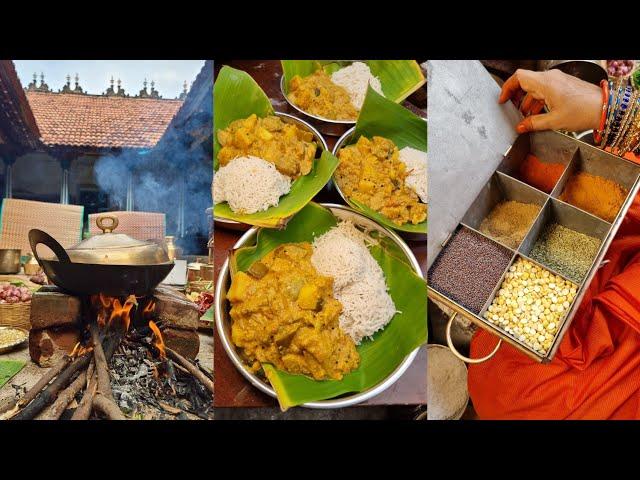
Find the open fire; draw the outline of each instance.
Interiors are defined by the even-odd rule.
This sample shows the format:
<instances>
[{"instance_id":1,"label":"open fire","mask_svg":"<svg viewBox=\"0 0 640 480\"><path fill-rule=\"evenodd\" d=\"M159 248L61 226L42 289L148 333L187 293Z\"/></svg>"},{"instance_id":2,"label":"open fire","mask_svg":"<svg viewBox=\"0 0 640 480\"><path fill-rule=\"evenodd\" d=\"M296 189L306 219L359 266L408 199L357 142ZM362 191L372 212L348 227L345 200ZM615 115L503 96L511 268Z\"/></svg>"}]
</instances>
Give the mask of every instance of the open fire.
<instances>
[{"instance_id":1,"label":"open fire","mask_svg":"<svg viewBox=\"0 0 640 480\"><path fill-rule=\"evenodd\" d=\"M145 419L198 417L208 419L213 417L213 382L206 372L193 362L166 345L163 333L163 318L172 318L155 311L159 301L154 296L144 297L129 296L120 298L100 294L81 299L80 339L69 353L62 356L37 383L17 401L14 408L0 417L15 419L57 419L62 418L79 419L100 418L119 419L136 418ZM169 292L176 296L181 294Z\"/></svg>"}]
</instances>

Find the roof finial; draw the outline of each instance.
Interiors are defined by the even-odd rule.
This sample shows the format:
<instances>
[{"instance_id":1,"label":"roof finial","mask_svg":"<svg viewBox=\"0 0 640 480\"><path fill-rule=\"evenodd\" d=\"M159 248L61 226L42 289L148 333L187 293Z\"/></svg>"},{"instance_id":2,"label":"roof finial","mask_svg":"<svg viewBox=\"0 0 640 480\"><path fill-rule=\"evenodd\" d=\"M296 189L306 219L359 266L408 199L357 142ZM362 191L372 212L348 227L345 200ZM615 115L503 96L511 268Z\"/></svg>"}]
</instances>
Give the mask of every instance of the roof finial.
<instances>
[{"instance_id":1,"label":"roof finial","mask_svg":"<svg viewBox=\"0 0 640 480\"><path fill-rule=\"evenodd\" d=\"M33 78L32 82L29 83L26 89L28 91L33 91L37 90L37 73L34 72L33 74Z\"/></svg>"},{"instance_id":2,"label":"roof finial","mask_svg":"<svg viewBox=\"0 0 640 480\"><path fill-rule=\"evenodd\" d=\"M75 87L73 91L73 92L78 94L82 94L84 93L82 87L79 86L79 74L76 72L74 79L75 81Z\"/></svg>"},{"instance_id":3,"label":"roof finial","mask_svg":"<svg viewBox=\"0 0 640 480\"><path fill-rule=\"evenodd\" d=\"M138 97L143 98L147 98L149 97L149 93L147 91L147 87L148 83L146 77L143 82L143 86L144 88L139 92Z\"/></svg>"},{"instance_id":4,"label":"roof finial","mask_svg":"<svg viewBox=\"0 0 640 480\"><path fill-rule=\"evenodd\" d=\"M66 77L66 83L63 87L61 91L63 93L68 93L72 92L70 85L71 78L70 74L67 74Z\"/></svg>"},{"instance_id":5,"label":"roof finial","mask_svg":"<svg viewBox=\"0 0 640 480\"><path fill-rule=\"evenodd\" d=\"M151 84L150 97L158 99L161 98L158 92L155 88L155 81L153 80L152 79Z\"/></svg>"},{"instance_id":6,"label":"roof finial","mask_svg":"<svg viewBox=\"0 0 640 480\"><path fill-rule=\"evenodd\" d=\"M38 91L47 92L49 92L50 91L48 86L45 82L44 78L44 74L45 73L41 72L40 79L41 80L40 85L38 88Z\"/></svg>"},{"instance_id":7,"label":"roof finial","mask_svg":"<svg viewBox=\"0 0 640 480\"><path fill-rule=\"evenodd\" d=\"M105 93L106 96L114 96L116 93L114 89L114 81L113 74L110 79L110 85L107 89Z\"/></svg>"}]
</instances>

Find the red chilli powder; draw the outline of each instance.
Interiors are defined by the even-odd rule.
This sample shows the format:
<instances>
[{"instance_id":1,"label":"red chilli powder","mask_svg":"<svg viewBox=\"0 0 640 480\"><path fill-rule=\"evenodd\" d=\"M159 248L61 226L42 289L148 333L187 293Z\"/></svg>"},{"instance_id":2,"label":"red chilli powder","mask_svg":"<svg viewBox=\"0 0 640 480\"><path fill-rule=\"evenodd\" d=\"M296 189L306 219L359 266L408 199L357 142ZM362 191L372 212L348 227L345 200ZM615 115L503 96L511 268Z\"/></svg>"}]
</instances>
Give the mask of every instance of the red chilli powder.
<instances>
[{"instance_id":1,"label":"red chilli powder","mask_svg":"<svg viewBox=\"0 0 640 480\"><path fill-rule=\"evenodd\" d=\"M520 167L520 179L526 183L548 194L552 191L564 171L565 167L562 163L551 163L543 162L532 154L528 154Z\"/></svg>"}]
</instances>

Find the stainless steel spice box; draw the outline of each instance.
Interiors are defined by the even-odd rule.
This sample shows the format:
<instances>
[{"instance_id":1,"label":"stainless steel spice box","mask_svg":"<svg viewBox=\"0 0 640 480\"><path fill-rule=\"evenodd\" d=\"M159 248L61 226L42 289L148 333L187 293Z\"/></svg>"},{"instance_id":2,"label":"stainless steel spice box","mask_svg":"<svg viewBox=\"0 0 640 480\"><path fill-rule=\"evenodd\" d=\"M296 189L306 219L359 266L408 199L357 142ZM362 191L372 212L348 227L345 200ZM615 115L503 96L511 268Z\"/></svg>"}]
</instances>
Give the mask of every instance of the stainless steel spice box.
<instances>
[{"instance_id":1,"label":"stainless steel spice box","mask_svg":"<svg viewBox=\"0 0 640 480\"><path fill-rule=\"evenodd\" d=\"M488 330L537 361L545 363L551 361L558 349L562 339L567 330L588 287L603 259L620 225L640 187L640 166L558 132L536 132L519 136L507 151L498 167L467 210L456 228L443 243L438 257L444 253L448 241L458 229L467 228L495 243L497 242L479 231L481 222L499 202L510 200L540 205L541 209L525 237L516 250L500 244L511 253L511 261L479 312L473 312L459 304L446 293L429 286L430 298L445 305L458 314L463 315L481 327ZM545 227L552 222L599 239L601 243L589 269L578 287L576 296L562 319L550 349L543 355L500 328L485 320L483 316L493 301L509 269L518 258L524 258L567 280L567 278L545 265L530 258L529 254ZM615 181L629 192L614 221L610 223L559 199L568 179L579 170ZM561 178L549 195L515 178L520 166L529 152L545 162L561 163L567 166ZM435 266L436 259L430 259L429 264ZM478 279L468 278L470 284Z\"/></svg>"}]
</instances>

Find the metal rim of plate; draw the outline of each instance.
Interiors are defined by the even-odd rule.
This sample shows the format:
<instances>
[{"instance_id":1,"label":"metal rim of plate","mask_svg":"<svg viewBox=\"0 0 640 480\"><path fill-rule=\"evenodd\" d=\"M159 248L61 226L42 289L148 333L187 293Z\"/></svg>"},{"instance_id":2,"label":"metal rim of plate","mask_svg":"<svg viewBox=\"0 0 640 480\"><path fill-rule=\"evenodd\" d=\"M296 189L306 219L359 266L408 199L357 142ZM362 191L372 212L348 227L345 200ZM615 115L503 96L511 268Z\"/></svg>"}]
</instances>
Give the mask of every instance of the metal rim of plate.
<instances>
[{"instance_id":1,"label":"metal rim of plate","mask_svg":"<svg viewBox=\"0 0 640 480\"><path fill-rule=\"evenodd\" d=\"M563 174L550 194L545 194L548 198L529 230L525 239L541 218L547 208L555 202L565 205L584 215L596 218L610 226L603 237L597 254L581 282L570 281L577 285L577 294L563 318L549 350L545 355L537 354L529 347L510 336L506 332L485 320L481 315L492 302L503 281L505 273L517 258L524 258L539 265L550 272L559 274L555 270L533 259L521 250L524 239L516 249L509 248L512 253L512 257L501 278L490 295L481 311L476 314L450 298L445 294L428 285L429 298L437 301L468 319L475 324L500 338L538 362L547 363L553 359L567 330L581 303L629 208L640 189L640 167L626 159L609 153L564 133L555 131L551 132L534 132L520 135L504 154L503 160L508 156L519 138L528 135L558 135L576 145L571 151L571 155ZM577 155L582 156L582 150L608 157L611 161L626 165L637 170L636 176L620 209L613 222L607 222L573 205L562 201L558 198L567 180L573 173L577 167L572 168ZM497 244L507 248L494 239L480 232L460 219L458 226L444 243L445 245L454 233L462 227L476 232ZM499 174L507 176L518 182L523 182L502 171L502 161L495 170L493 175ZM476 201L477 197L467 209L467 213ZM535 187L525 184L534 191ZM559 275L566 279L565 275Z\"/></svg>"},{"instance_id":2,"label":"metal rim of plate","mask_svg":"<svg viewBox=\"0 0 640 480\"><path fill-rule=\"evenodd\" d=\"M229 358L241 374L254 386L264 393L272 397L277 398L275 391L267 382L249 371L231 341L229 330L230 325L225 296L230 281L229 258L227 257L219 273L216 284L214 304L214 312L216 327L220 340ZM316 409L326 409L341 408L355 405L377 396L391 386L404 374L415 358L420 348L418 347L405 357L403 361L383 380L378 384L365 391L333 399L305 403L300 406ZM328 203L320 204L327 208L338 217L348 218L358 225L374 229L391 239L402 250L414 271L420 278L425 279L420 266L412 251L397 234L360 213L346 206ZM234 250L250 244L255 241L259 227L251 227L237 242L233 247Z\"/></svg>"},{"instance_id":3,"label":"metal rim of plate","mask_svg":"<svg viewBox=\"0 0 640 480\"><path fill-rule=\"evenodd\" d=\"M284 75L282 75L280 81L280 86L281 92L287 103L293 108L306 116L318 121L332 124L345 125L355 125L356 120L333 120L323 117L318 116L305 111L300 108L293 103L289 98L285 90L284 81Z\"/></svg>"},{"instance_id":4,"label":"metal rim of plate","mask_svg":"<svg viewBox=\"0 0 640 480\"><path fill-rule=\"evenodd\" d=\"M14 342L10 344L4 345L0 345L0 354L9 352L22 346L26 344L28 340L29 336L29 331L25 329L20 327L8 326L0 326L0 330L14 330L19 331L25 334L25 338L22 340Z\"/></svg>"},{"instance_id":5,"label":"metal rim of plate","mask_svg":"<svg viewBox=\"0 0 640 480\"><path fill-rule=\"evenodd\" d=\"M288 119L289 122L294 123L307 129L313 134L315 140L318 141L320 148L324 151L329 151L326 141L320 132L314 127L307 122L293 115L281 112L274 112L274 115ZM252 227L250 226L252 225L232 220L214 216L214 222L230 230L245 231Z\"/></svg>"},{"instance_id":6,"label":"metal rim of plate","mask_svg":"<svg viewBox=\"0 0 640 480\"><path fill-rule=\"evenodd\" d=\"M355 131L355 126L346 132L337 140L332 153L334 156L338 157L338 152L352 137ZM413 241L420 241L427 240L428 236L427 234L419 233L406 232L394 229L395 232L405 239ZM349 205L349 202L337 183L334 178L335 171L331 178L331 181L333 185L345 204ZM426 124L427 119L423 118Z\"/></svg>"}]
</instances>

